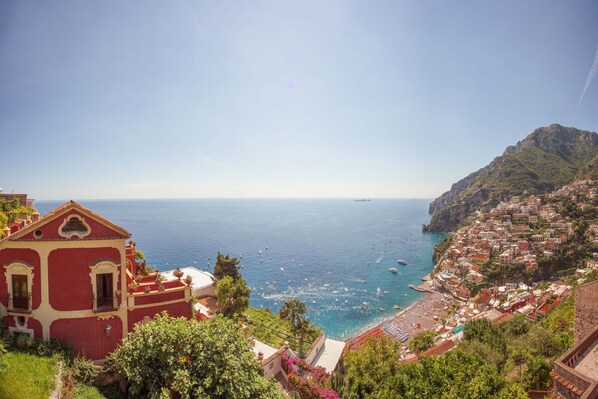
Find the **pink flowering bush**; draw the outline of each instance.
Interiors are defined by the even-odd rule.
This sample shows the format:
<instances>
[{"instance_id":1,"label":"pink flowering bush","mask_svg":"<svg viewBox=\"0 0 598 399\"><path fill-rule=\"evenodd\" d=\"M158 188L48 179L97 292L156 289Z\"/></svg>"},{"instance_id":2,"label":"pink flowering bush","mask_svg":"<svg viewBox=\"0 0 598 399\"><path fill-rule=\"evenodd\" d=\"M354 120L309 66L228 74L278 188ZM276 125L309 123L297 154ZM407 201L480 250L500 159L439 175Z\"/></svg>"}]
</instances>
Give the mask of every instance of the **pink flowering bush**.
<instances>
[{"instance_id":1,"label":"pink flowering bush","mask_svg":"<svg viewBox=\"0 0 598 399\"><path fill-rule=\"evenodd\" d=\"M282 359L285 363L289 378L289 382L291 389L297 393L300 399L340 399L339 394L330 388L330 376L323 367L314 367L309 365L303 360L296 357L289 357L283 354Z\"/></svg>"}]
</instances>

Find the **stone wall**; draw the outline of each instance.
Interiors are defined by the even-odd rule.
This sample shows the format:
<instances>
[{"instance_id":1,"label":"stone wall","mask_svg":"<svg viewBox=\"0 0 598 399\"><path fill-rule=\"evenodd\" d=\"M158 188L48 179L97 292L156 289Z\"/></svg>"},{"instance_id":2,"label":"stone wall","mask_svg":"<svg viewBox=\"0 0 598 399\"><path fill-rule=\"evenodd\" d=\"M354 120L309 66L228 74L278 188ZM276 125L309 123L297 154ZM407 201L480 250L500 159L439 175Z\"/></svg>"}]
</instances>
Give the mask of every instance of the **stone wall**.
<instances>
[{"instance_id":1,"label":"stone wall","mask_svg":"<svg viewBox=\"0 0 598 399\"><path fill-rule=\"evenodd\" d=\"M593 282L577 287L575 293L575 325L574 338L575 344L579 343L582 338L593 330L598 324L598 281Z\"/></svg>"}]
</instances>

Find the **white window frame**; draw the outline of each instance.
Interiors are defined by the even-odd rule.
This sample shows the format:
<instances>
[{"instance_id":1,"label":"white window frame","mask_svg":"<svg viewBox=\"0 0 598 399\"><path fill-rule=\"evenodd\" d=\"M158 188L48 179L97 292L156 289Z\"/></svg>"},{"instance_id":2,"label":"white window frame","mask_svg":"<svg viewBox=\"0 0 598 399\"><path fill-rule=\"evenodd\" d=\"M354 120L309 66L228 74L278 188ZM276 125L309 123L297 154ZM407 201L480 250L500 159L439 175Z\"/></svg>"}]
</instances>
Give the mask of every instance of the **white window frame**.
<instances>
[{"instance_id":1,"label":"white window frame","mask_svg":"<svg viewBox=\"0 0 598 399\"><path fill-rule=\"evenodd\" d=\"M66 217L63 222L60 226L58 230L59 235L64 238L69 239L75 236L81 239L91 234L91 229L89 225L82 216L75 214L71 214ZM86 232L75 231L64 233L62 230L68 222L69 220L75 218L80 222L87 228Z\"/></svg>"},{"instance_id":2,"label":"white window frame","mask_svg":"<svg viewBox=\"0 0 598 399\"><path fill-rule=\"evenodd\" d=\"M28 302L28 306L27 311L29 314L32 310L32 290L34 274L33 271L33 267L23 262L14 262L4 266L6 270L4 274L5 274L8 290L9 299L8 302L8 311L11 312L19 313L18 310L15 310L13 304L13 292L12 275L27 275Z\"/></svg>"},{"instance_id":3,"label":"white window frame","mask_svg":"<svg viewBox=\"0 0 598 399\"><path fill-rule=\"evenodd\" d=\"M119 265L109 261L102 261L92 266L89 266L90 270L90 275L92 287L93 311L96 312L98 311L97 306L97 275L102 274L112 274L113 294L113 303L112 310L116 311L118 308L118 295L120 291L118 290L119 270L120 272Z\"/></svg>"}]
</instances>

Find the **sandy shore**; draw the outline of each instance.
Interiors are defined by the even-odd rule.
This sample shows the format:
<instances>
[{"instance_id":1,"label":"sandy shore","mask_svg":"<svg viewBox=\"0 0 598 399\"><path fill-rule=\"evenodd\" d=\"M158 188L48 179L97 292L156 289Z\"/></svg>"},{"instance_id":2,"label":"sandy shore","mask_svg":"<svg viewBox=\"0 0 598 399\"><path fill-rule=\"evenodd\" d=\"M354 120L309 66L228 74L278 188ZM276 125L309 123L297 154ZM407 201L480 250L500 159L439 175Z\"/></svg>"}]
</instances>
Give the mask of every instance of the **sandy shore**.
<instances>
[{"instance_id":1,"label":"sandy shore","mask_svg":"<svg viewBox=\"0 0 598 399\"><path fill-rule=\"evenodd\" d=\"M419 299L408 308L400 312L396 315L383 321L375 326L370 326L355 336L346 341L350 347L352 342L358 342L365 337L381 329L383 325L393 321L400 328L409 334L410 339L418 333L432 329L441 324L440 319L448 314L445 309L449 303L445 298L443 294L436 292L430 292ZM433 319L435 315L438 320Z\"/></svg>"}]
</instances>

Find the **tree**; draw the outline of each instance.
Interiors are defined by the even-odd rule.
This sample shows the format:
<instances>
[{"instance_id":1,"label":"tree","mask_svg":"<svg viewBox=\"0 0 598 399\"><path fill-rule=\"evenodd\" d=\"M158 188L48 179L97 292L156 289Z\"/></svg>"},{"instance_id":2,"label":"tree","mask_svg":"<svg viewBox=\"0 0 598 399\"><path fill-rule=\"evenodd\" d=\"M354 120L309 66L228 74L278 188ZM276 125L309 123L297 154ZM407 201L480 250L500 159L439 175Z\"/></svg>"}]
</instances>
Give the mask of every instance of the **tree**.
<instances>
[{"instance_id":1,"label":"tree","mask_svg":"<svg viewBox=\"0 0 598 399\"><path fill-rule=\"evenodd\" d=\"M0 213L0 229L2 229L8 225L8 219L7 215L1 212ZM4 232L0 231L0 237L4 234L2 233Z\"/></svg>"},{"instance_id":2,"label":"tree","mask_svg":"<svg viewBox=\"0 0 598 399\"><path fill-rule=\"evenodd\" d=\"M436 333L432 330L428 330L430 331L422 332L414 336L411 342L409 342L408 347L411 351L416 351L423 352L430 348L434 346L434 340Z\"/></svg>"},{"instance_id":3,"label":"tree","mask_svg":"<svg viewBox=\"0 0 598 399\"><path fill-rule=\"evenodd\" d=\"M384 336L379 338L369 338L362 346L355 350L349 350L343 359L343 364L345 370L341 396L346 399L366 399L378 397L393 397L389 395L376 395L393 387L398 379L398 374L400 357L399 354L400 344L395 340Z\"/></svg>"},{"instance_id":4,"label":"tree","mask_svg":"<svg viewBox=\"0 0 598 399\"><path fill-rule=\"evenodd\" d=\"M216 281L221 279L226 276L230 276L232 279L236 280L240 277L239 268L239 261L235 258L229 257L229 255L224 255L218 252L213 274Z\"/></svg>"},{"instance_id":5,"label":"tree","mask_svg":"<svg viewBox=\"0 0 598 399\"><path fill-rule=\"evenodd\" d=\"M344 359L345 371L345 380L342 397L348 399L400 398L421 399L461 399L510 398L522 399L527 397L524 390L518 385L507 382L494 367L488 364L479 356L466 353L458 349L449 352L441 356L421 356L420 362L399 364L399 345L388 338L381 338L371 338L357 350L349 351Z\"/></svg>"},{"instance_id":6,"label":"tree","mask_svg":"<svg viewBox=\"0 0 598 399\"><path fill-rule=\"evenodd\" d=\"M140 250L135 250L135 256L136 270L142 274L147 275L150 273L144 252Z\"/></svg>"},{"instance_id":7,"label":"tree","mask_svg":"<svg viewBox=\"0 0 598 399\"><path fill-rule=\"evenodd\" d=\"M517 367L518 365L519 376L519 380L521 380L522 374L522 368L523 364L525 364L528 357L528 353L526 349L522 348L514 348L511 352L510 358Z\"/></svg>"},{"instance_id":8,"label":"tree","mask_svg":"<svg viewBox=\"0 0 598 399\"><path fill-rule=\"evenodd\" d=\"M524 374L524 380L527 390L549 390L551 383L550 373L552 369L551 365L541 356L534 356L529 359L527 363L527 368Z\"/></svg>"},{"instance_id":9,"label":"tree","mask_svg":"<svg viewBox=\"0 0 598 399\"><path fill-rule=\"evenodd\" d=\"M209 321L198 321L181 318L171 318L164 312L146 324L137 324L134 329L117 349L111 354L106 363L108 370L116 371L127 379L130 397L155 399L170 398L171 391L178 393L182 399L223 399L228 398L249 399L260 398L281 399L287 397L280 390L275 382L264 379L262 367L255 357L248 343L235 323L220 316L215 317Z\"/></svg>"},{"instance_id":10,"label":"tree","mask_svg":"<svg viewBox=\"0 0 598 399\"><path fill-rule=\"evenodd\" d=\"M301 301L294 298L286 299L279 312L279 315L281 318L289 320L296 329L299 329L303 321L303 315L307 312L307 308L305 304Z\"/></svg>"},{"instance_id":11,"label":"tree","mask_svg":"<svg viewBox=\"0 0 598 399\"><path fill-rule=\"evenodd\" d=\"M217 281L215 293L217 300L217 304L222 314L227 317L231 317L235 318L241 316L249 306L249 300L251 291L247 286L245 281L241 276L236 280L227 275Z\"/></svg>"},{"instance_id":12,"label":"tree","mask_svg":"<svg viewBox=\"0 0 598 399\"><path fill-rule=\"evenodd\" d=\"M307 312L307 307L301 300L293 298L286 299L279 312L279 317L290 321L294 332L299 334L299 347L301 352L303 352L304 337L307 329L309 328L309 323L303 319L303 315Z\"/></svg>"}]
</instances>

